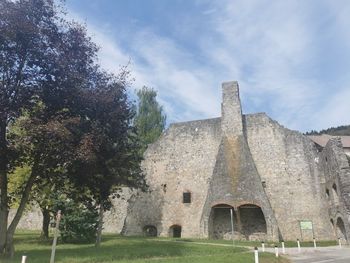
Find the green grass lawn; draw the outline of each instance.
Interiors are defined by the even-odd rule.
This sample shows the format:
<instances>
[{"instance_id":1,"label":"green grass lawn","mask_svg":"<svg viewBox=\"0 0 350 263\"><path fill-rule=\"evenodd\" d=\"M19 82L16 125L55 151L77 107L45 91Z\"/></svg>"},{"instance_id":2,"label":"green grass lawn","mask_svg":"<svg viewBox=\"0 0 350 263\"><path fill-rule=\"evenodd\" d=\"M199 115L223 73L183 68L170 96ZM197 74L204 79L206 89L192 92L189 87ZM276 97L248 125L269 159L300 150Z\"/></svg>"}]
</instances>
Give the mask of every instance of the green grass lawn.
<instances>
[{"instance_id":1,"label":"green grass lawn","mask_svg":"<svg viewBox=\"0 0 350 263\"><path fill-rule=\"evenodd\" d=\"M58 244L56 252L56 263L91 263L98 262L105 263L109 262L132 263L142 262L197 263L211 263L218 262L223 263L227 262L244 263L254 262L253 252L246 248L225 246L206 244L207 240L196 240L196 242L177 242L173 239L130 237L123 237L116 235L104 235L101 247L97 249L92 244ZM18 232L15 238L15 247L16 251L15 258L11 260L0 259L0 262L9 263L20 262L21 255L27 255L27 263L41 263L49 262L51 250L51 243L40 241L38 232ZM261 253L260 258L260 263L286 263L290 261L282 258L276 259L273 254L265 253ZM196 243L204 241L202 245Z\"/></svg>"},{"instance_id":2,"label":"green grass lawn","mask_svg":"<svg viewBox=\"0 0 350 263\"><path fill-rule=\"evenodd\" d=\"M232 244L232 240L220 240L198 239L188 239L184 238L182 239L178 239L182 241L193 242L202 242L209 243L228 244ZM261 247L261 242L255 241L235 241L234 243L235 245L240 246ZM334 240L329 240L331 241L317 241L317 246L319 247L334 246L338 245L338 242ZM273 247L276 245L280 247L281 247L281 243L279 242L265 242L265 247ZM313 241L307 241L305 242L300 242L302 248L303 247L313 247L314 245ZM285 241L285 247L297 247L297 242L295 241Z\"/></svg>"}]
</instances>

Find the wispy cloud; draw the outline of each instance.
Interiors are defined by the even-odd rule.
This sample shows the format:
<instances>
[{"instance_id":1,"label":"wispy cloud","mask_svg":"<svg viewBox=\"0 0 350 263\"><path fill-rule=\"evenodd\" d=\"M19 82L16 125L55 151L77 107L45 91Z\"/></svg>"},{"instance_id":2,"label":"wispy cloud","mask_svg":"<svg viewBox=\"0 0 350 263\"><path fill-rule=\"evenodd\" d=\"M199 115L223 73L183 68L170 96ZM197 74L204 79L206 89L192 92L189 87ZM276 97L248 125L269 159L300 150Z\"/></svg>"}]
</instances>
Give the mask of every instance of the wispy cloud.
<instances>
[{"instance_id":1,"label":"wispy cloud","mask_svg":"<svg viewBox=\"0 0 350 263\"><path fill-rule=\"evenodd\" d=\"M317 8L312 1L253 1L240 1L199 2L198 8L202 8L199 17L194 18L191 24L190 14L174 25L174 32L179 36L186 36L186 42L181 41L172 35L158 33L151 28L133 27L133 31L123 35L123 43L128 42L127 46L114 37L112 26L102 27L87 21L89 31L93 36L94 41L101 46L100 57L102 65L110 70L117 70L120 64L126 64L131 57L133 73L136 79L135 87L139 88L145 85L153 87L158 90L160 100L164 106L171 122L219 116L220 112L221 93L220 86L221 82L229 80L239 80L245 112L265 111L287 127L301 130L318 129L336 125L350 123L350 106L349 77L338 74L336 69L331 69L332 73L328 75L327 57L321 55L328 49L325 40L331 37L334 42L342 40L343 44L332 43L331 48L343 69L350 66L350 36L348 31L350 20L347 15L350 11L350 4L346 0L340 4L336 2L318 1ZM74 18L82 21L81 14L72 14Z\"/></svg>"}]
</instances>

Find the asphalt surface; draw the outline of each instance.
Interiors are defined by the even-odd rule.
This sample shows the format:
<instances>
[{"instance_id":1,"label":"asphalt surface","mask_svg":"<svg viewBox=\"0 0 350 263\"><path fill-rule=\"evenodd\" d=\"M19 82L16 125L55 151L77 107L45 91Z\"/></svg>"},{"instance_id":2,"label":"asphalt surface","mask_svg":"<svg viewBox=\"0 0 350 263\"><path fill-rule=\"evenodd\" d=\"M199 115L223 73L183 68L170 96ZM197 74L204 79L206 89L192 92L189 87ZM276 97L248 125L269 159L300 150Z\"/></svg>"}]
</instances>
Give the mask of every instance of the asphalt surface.
<instances>
[{"instance_id":1,"label":"asphalt surface","mask_svg":"<svg viewBox=\"0 0 350 263\"><path fill-rule=\"evenodd\" d=\"M350 263L350 247L346 246L342 246L340 249L337 245L333 247L329 247L311 248L301 248L300 253L297 248L286 248L286 252L285 256L287 256L294 263ZM274 253L274 249L268 249L267 251ZM282 252L280 248L279 250L280 255Z\"/></svg>"}]
</instances>

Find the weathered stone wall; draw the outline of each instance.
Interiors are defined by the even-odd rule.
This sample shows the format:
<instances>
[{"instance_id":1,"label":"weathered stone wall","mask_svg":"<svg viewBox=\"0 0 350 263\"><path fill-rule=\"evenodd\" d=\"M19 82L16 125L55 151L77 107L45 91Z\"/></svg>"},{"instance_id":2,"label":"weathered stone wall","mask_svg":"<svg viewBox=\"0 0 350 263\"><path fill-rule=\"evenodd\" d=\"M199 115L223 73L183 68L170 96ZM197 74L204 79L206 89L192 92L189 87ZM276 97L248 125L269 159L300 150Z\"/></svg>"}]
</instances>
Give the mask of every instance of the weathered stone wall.
<instances>
[{"instance_id":1,"label":"weathered stone wall","mask_svg":"<svg viewBox=\"0 0 350 263\"><path fill-rule=\"evenodd\" d=\"M128 235L135 234L137 235L142 234L143 227L147 225L153 225L157 227L160 236L167 236L169 228L173 225L178 225L182 226L182 237L198 237L203 236L199 224L207 194L210 181L214 168L216 160L216 156L221 139L220 118L213 119L174 124L169 127L157 142L150 146L146 152L143 167L152 192L149 194L141 194L141 197L135 197L130 203L129 211L126 221L125 227L123 232ZM192 202L188 204L183 203L183 192L191 192Z\"/></svg>"},{"instance_id":2,"label":"weathered stone wall","mask_svg":"<svg viewBox=\"0 0 350 263\"><path fill-rule=\"evenodd\" d=\"M320 154L319 157L319 161L324 173L325 179L325 185L323 189L323 194L327 200L329 216L336 237L340 237L348 239L350 238L350 230L349 226L350 220L350 168L348 159L346 156L340 139L332 138L327 144ZM344 223L344 231L340 231L338 224L340 220Z\"/></svg>"},{"instance_id":3,"label":"weathered stone wall","mask_svg":"<svg viewBox=\"0 0 350 263\"><path fill-rule=\"evenodd\" d=\"M244 119L244 124L250 149L258 171L265 186L265 191L268 196L281 233L281 237L286 240L293 240L302 238L300 229L299 220L313 221L314 234L317 239L329 239L334 236L332 230L327 211L327 201L325 197L323 189L325 181L318 165L318 152L312 141L298 132L285 129L276 122L270 119L267 114L258 114L246 115ZM312 238L312 235L302 237L308 239Z\"/></svg>"},{"instance_id":4,"label":"weathered stone wall","mask_svg":"<svg viewBox=\"0 0 350 263\"><path fill-rule=\"evenodd\" d=\"M110 211L105 212L104 217L103 232L106 233L117 233L117 234L121 233L124 223L125 218L127 214L128 201L133 193L131 189L124 187L121 192L117 192L120 194L120 198L118 198L112 199L112 203L113 205Z\"/></svg>"},{"instance_id":5,"label":"weathered stone wall","mask_svg":"<svg viewBox=\"0 0 350 263\"><path fill-rule=\"evenodd\" d=\"M117 233L119 234L122 230L127 212L128 200L132 194L131 190L127 188L123 188L121 192L119 192L121 198L117 198L112 200L113 205L110 211L105 212L104 217L103 233ZM19 222L17 229L28 230L41 230L42 226L42 214L40 208L34 206L25 212ZM16 209L11 209L9 215L9 222L11 222L15 214Z\"/></svg>"},{"instance_id":6,"label":"weathered stone wall","mask_svg":"<svg viewBox=\"0 0 350 263\"><path fill-rule=\"evenodd\" d=\"M22 217L19 222L17 229L30 230L41 230L42 226L42 214L39 208L35 207L33 207L29 210L25 211ZM15 215L16 211L16 209L10 209L9 216L9 223L10 223Z\"/></svg>"},{"instance_id":7,"label":"weathered stone wall","mask_svg":"<svg viewBox=\"0 0 350 263\"><path fill-rule=\"evenodd\" d=\"M222 115L221 122L221 128L223 136L231 137L234 136L241 135L243 130L242 116L242 112L240 99L239 94L239 87L237 81L231 82L226 82L222 84L222 100L221 111Z\"/></svg>"}]
</instances>

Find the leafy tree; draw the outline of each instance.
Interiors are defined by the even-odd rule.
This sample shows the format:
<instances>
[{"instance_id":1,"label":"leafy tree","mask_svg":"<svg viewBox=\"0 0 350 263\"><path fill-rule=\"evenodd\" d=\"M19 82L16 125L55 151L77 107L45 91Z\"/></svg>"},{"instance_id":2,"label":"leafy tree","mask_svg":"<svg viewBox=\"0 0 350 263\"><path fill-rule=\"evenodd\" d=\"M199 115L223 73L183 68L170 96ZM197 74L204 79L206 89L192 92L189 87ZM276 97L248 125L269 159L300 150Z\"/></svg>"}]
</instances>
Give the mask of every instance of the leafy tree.
<instances>
[{"instance_id":1,"label":"leafy tree","mask_svg":"<svg viewBox=\"0 0 350 263\"><path fill-rule=\"evenodd\" d=\"M137 113L135 117L134 123L138 134L142 143L142 147L141 154L146 150L148 145L152 143L159 138L165 127L166 121L166 116L163 110L163 107L159 105L156 99L157 93L154 89L144 86L143 88L137 91L138 101Z\"/></svg>"},{"instance_id":2,"label":"leafy tree","mask_svg":"<svg viewBox=\"0 0 350 263\"><path fill-rule=\"evenodd\" d=\"M140 158L138 154L138 140L131 126L133 116L132 105L128 102L125 87L127 71L116 77L102 71L96 63L96 46L86 34L86 29L81 25L65 21L62 13L52 0L21 0L17 1L1 0L0 5L0 188L1 192L0 203L0 254L14 255L13 235L33 189L40 189L44 186L59 185L67 181L75 190L80 201L84 202L93 199L102 212L110 206L109 197L115 187L123 185L142 188L146 185L139 166ZM17 196L18 209L11 223L7 225L8 213L11 197L9 192L8 178L17 167L30 167L21 185L14 191Z\"/></svg>"},{"instance_id":3,"label":"leafy tree","mask_svg":"<svg viewBox=\"0 0 350 263\"><path fill-rule=\"evenodd\" d=\"M83 108L88 109L84 122L83 135L80 146L77 151L72 165L68 167L68 172L72 177L73 182L88 189L99 207L100 220L99 221L96 246L99 246L101 235L103 220L103 212L111 207L110 197L118 187L123 186L145 189L146 185L140 166L141 159L139 153L140 145L137 137L131 124L134 116L133 105L128 102L125 87L121 85L118 77L104 73L95 76L96 90L87 91L82 94L83 101L87 104Z\"/></svg>"},{"instance_id":4,"label":"leafy tree","mask_svg":"<svg viewBox=\"0 0 350 263\"><path fill-rule=\"evenodd\" d=\"M18 1L0 0L0 188L1 192L0 201L0 254L12 255L14 251L13 244L13 235L26 204L33 186L46 176L61 175L60 169L65 169L64 165L73 155L77 140L76 130L81 127L81 121L84 117L79 110L81 105L79 101L81 90L94 87L94 72L99 71L95 61L97 49L95 44L87 37L85 28L79 24L66 22L59 8L55 5L53 0L22 0ZM12 171L25 163L31 167L31 172L21 189L17 212L9 226L8 224L9 195L8 188L8 178ZM29 133L9 135L10 127L26 109L32 114L31 118L23 123L22 129ZM38 105L44 109L41 111L34 110Z\"/></svg>"}]
</instances>

